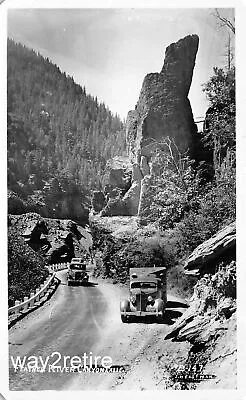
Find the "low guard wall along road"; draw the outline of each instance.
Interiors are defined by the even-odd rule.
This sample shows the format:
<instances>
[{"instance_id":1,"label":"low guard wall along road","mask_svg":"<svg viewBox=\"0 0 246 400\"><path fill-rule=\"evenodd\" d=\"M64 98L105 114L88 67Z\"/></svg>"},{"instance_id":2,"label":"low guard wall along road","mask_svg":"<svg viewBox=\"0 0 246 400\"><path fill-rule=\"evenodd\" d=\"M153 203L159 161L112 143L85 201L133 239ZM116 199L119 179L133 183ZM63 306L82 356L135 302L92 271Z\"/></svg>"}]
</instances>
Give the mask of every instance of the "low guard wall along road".
<instances>
[{"instance_id":1,"label":"low guard wall along road","mask_svg":"<svg viewBox=\"0 0 246 400\"><path fill-rule=\"evenodd\" d=\"M54 283L54 282L56 278L56 272L62 270L67 269L69 264L70 263L61 263L59 264L55 264L46 266L49 270L50 271L50 275L43 283L40 287L35 290L37 291L30 293L30 298L26 297L24 297L24 301L17 300L15 301L15 305L9 308L8 311L8 315L18 314L21 311L26 311L40 301L40 300L49 290Z\"/></svg>"}]
</instances>

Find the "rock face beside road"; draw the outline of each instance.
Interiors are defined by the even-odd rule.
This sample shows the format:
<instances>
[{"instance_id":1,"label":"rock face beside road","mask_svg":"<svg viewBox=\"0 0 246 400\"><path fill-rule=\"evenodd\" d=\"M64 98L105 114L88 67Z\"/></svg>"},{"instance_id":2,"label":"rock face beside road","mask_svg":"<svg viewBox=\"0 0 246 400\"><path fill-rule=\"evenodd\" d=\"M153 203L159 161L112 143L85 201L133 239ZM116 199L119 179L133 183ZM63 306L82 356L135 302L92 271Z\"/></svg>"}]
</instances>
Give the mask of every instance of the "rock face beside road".
<instances>
[{"instance_id":1,"label":"rock face beside road","mask_svg":"<svg viewBox=\"0 0 246 400\"><path fill-rule=\"evenodd\" d=\"M190 302L190 306L182 316L172 327L171 331L166 337L166 339L173 338L178 341L188 341L193 344L208 344L209 340L217 337L219 332L224 330L226 320L229 319L236 310L235 289L235 269L236 271L235 262L233 262L225 268L221 268L217 273L212 276L207 274L198 281L194 289L194 293ZM230 281L227 279L230 274ZM223 282L224 288L222 288L222 283Z\"/></svg>"},{"instance_id":2,"label":"rock face beside road","mask_svg":"<svg viewBox=\"0 0 246 400\"><path fill-rule=\"evenodd\" d=\"M150 179L152 166L151 159L153 154L159 147L161 142L169 137L178 147L180 151L188 151L192 157L198 142L197 128L194 122L188 95L192 79L199 39L197 35L190 35L172 44L166 48L164 64L160 73L149 73L144 79L139 98L134 110L129 111L126 124L126 135L128 159L127 168L118 167L107 165L106 180L103 191L110 197L108 203L102 213L103 216L132 215L141 215L142 209L146 207L146 199L149 195L148 186L152 184Z\"/></svg>"},{"instance_id":3,"label":"rock face beside road","mask_svg":"<svg viewBox=\"0 0 246 400\"><path fill-rule=\"evenodd\" d=\"M232 222L232 223L221 230L211 238L204 242L195 249L189 257L185 263L184 268L188 274L199 275L202 271L213 272L213 268L219 261L221 257L224 261L226 258L231 259L235 259L236 245L236 222Z\"/></svg>"},{"instance_id":4,"label":"rock face beside road","mask_svg":"<svg viewBox=\"0 0 246 400\"><path fill-rule=\"evenodd\" d=\"M88 253L92 244L92 240L89 232L85 229L81 227L71 220L64 220L44 218L36 213L26 213L28 214L14 215L9 215L9 226L17 232L19 236L22 236L27 244L35 251L42 255L48 264L65 262L69 262L72 257L78 256L84 253Z\"/></svg>"},{"instance_id":5,"label":"rock face beside road","mask_svg":"<svg viewBox=\"0 0 246 400\"><path fill-rule=\"evenodd\" d=\"M172 327L166 338L178 341L185 341L191 343L198 351L194 357L192 363L201 362L207 365L204 373L211 373L218 372L218 378L221 372L221 380L225 380L223 373L223 369L229 369L235 376L236 366L236 265L235 256L236 234L236 224L233 222L196 248L186 262L185 269L197 274L200 278L195 285L193 295L190 301L190 306Z\"/></svg>"}]
</instances>

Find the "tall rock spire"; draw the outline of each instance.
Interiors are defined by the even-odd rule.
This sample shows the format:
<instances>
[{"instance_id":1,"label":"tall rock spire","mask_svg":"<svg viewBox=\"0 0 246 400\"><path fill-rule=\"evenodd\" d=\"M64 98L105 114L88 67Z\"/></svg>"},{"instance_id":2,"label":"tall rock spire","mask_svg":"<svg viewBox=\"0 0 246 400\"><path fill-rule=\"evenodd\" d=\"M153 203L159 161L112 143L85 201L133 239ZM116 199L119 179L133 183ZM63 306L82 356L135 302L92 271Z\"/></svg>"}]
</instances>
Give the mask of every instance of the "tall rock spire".
<instances>
[{"instance_id":1,"label":"tall rock spire","mask_svg":"<svg viewBox=\"0 0 246 400\"><path fill-rule=\"evenodd\" d=\"M153 144L168 136L173 139L180 150L185 150L189 149L191 154L195 140L196 126L194 122L188 95L192 79L196 56L198 48L199 39L197 35L189 35L166 48L164 64L160 73L151 73L145 76L140 94L139 99L134 110L128 112L126 133L128 148L128 153L131 160L138 163L142 155L150 158L153 148Z\"/></svg>"},{"instance_id":2,"label":"tall rock spire","mask_svg":"<svg viewBox=\"0 0 246 400\"><path fill-rule=\"evenodd\" d=\"M129 159L132 166L132 176L130 188L121 196L108 202L102 212L104 216L121 215L137 215L141 218L150 206L155 194L155 173L151 159L153 154L163 140L168 137L174 142L181 152L187 151L192 157L199 141L188 96L194 69L199 40L198 35L189 35L166 48L164 64L160 73L150 73L145 77L135 110L129 111L126 124L126 137Z\"/></svg>"}]
</instances>

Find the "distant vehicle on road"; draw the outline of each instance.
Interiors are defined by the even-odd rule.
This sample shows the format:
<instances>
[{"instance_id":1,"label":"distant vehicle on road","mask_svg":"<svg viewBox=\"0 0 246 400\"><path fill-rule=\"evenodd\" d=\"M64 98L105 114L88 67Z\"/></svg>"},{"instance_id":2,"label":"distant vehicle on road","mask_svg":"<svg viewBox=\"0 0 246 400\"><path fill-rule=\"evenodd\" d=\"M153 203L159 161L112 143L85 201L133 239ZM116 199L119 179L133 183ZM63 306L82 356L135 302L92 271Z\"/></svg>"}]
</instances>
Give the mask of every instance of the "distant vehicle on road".
<instances>
[{"instance_id":1,"label":"distant vehicle on road","mask_svg":"<svg viewBox=\"0 0 246 400\"><path fill-rule=\"evenodd\" d=\"M88 283L89 279L89 277L86 271L86 261L85 261L81 258L72 258L72 259L69 265L67 273L67 285L76 284L84 284Z\"/></svg>"},{"instance_id":2,"label":"distant vehicle on road","mask_svg":"<svg viewBox=\"0 0 246 400\"><path fill-rule=\"evenodd\" d=\"M164 317L164 314L167 301L166 284L166 268L147 267L145 268L130 268L130 279L129 298L121 301L120 304L121 322L128 322L131 317L140 316L156 316L158 321L162 321Z\"/></svg>"}]
</instances>

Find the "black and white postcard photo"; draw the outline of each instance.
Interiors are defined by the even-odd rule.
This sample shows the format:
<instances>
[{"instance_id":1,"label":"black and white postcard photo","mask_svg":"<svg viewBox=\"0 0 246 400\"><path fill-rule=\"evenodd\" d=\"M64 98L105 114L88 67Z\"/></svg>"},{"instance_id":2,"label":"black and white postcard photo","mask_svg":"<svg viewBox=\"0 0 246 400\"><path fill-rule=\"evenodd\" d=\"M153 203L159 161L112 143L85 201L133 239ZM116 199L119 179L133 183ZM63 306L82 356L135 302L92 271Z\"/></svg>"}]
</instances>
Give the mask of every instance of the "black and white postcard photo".
<instances>
[{"instance_id":1,"label":"black and white postcard photo","mask_svg":"<svg viewBox=\"0 0 246 400\"><path fill-rule=\"evenodd\" d=\"M5 0L0 6L2 14L1 53L4 78L1 128L3 163L6 156L6 165L1 168L3 193L2 226L6 231L2 244L5 258L2 264L1 322L3 355L1 399L76 398L104 392L107 398L116 391L121 396L132 391L144 396L177 396L207 399L244 398L239 380L240 340L238 332L240 326L238 276L246 266L236 258L236 205L244 188L236 189L236 173L246 169L241 162L239 147L241 130L237 112L246 100L236 101L237 90L242 91L237 49L238 22L241 8L234 5L213 7L205 4L172 6L147 2L129 5L83 3L24 1L12 3Z\"/></svg>"}]
</instances>

